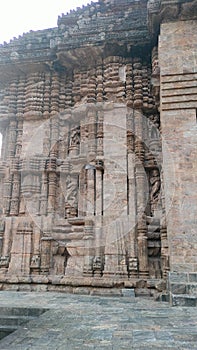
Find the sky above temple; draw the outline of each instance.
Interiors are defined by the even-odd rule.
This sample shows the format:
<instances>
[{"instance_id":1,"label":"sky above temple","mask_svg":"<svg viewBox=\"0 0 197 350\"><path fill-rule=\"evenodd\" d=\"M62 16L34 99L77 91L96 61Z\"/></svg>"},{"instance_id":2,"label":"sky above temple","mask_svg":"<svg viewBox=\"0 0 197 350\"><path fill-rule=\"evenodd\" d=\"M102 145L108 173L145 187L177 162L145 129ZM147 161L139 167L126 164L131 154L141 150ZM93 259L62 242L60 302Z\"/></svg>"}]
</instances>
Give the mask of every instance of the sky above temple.
<instances>
[{"instance_id":1,"label":"sky above temple","mask_svg":"<svg viewBox=\"0 0 197 350\"><path fill-rule=\"evenodd\" d=\"M75 9L91 2L91 0L48 0L4 0L6 1L1 0L0 9L0 43L3 43L4 41L9 42L13 37L17 37L22 34L31 30L36 30L54 27L57 26L57 21L58 15L69 12L70 9Z\"/></svg>"}]
</instances>

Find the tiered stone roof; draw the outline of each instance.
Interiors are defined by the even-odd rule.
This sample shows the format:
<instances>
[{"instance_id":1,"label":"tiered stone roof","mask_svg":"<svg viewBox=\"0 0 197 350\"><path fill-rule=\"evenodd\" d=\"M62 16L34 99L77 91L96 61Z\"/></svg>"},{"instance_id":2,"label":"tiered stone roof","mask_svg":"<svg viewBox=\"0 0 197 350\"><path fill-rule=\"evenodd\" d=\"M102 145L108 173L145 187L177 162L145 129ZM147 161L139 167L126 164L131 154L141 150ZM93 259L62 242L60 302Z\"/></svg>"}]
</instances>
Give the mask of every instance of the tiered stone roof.
<instances>
[{"instance_id":1,"label":"tiered stone roof","mask_svg":"<svg viewBox=\"0 0 197 350\"><path fill-rule=\"evenodd\" d=\"M114 1L106 1L92 2L88 5L66 14L62 14L58 19L58 27L37 31L31 31L18 38L13 40L8 44L1 45L0 50L0 72L2 80L21 72L21 70L25 73L30 70L38 70L38 66L48 65L50 69L53 64L57 67L63 66L67 68L70 66L93 65L98 55L104 58L110 54L129 55L134 54L136 49L150 45L150 37L147 24L147 0L133 1L135 0L124 0L120 2Z\"/></svg>"}]
</instances>

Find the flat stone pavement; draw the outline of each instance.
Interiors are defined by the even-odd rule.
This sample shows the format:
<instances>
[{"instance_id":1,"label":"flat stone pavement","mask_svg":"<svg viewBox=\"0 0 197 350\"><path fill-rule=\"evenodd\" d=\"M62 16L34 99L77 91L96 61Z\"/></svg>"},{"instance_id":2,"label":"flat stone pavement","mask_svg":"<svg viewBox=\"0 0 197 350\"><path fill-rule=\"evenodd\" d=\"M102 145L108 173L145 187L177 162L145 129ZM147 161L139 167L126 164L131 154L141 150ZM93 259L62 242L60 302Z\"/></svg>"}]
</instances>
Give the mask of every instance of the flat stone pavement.
<instances>
[{"instance_id":1,"label":"flat stone pavement","mask_svg":"<svg viewBox=\"0 0 197 350\"><path fill-rule=\"evenodd\" d=\"M30 349L45 350L87 350L94 349L99 350L148 349L169 349L173 350L184 349L197 349L197 308L177 307L170 307L168 303L164 303L156 302L150 299L129 297L105 297L74 295L61 293L11 292L0 292L0 307L32 307L49 309L38 318L26 324L19 327L18 330L6 337L0 341L0 350L15 350L19 349L24 350Z\"/></svg>"}]
</instances>

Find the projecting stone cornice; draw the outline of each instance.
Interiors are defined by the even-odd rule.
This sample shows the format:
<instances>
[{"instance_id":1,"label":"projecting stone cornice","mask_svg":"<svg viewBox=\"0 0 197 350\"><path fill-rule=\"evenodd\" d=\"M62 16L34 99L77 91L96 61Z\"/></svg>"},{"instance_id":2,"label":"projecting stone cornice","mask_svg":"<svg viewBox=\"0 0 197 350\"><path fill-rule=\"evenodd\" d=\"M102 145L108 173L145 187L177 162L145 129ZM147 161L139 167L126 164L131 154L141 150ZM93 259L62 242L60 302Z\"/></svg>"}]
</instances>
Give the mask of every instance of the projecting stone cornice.
<instances>
[{"instance_id":1,"label":"projecting stone cornice","mask_svg":"<svg viewBox=\"0 0 197 350\"><path fill-rule=\"evenodd\" d=\"M161 23L174 21L179 20L190 20L197 19L197 0L148 0L148 10L149 28L151 33L153 37L157 37L159 33L159 28Z\"/></svg>"},{"instance_id":2,"label":"projecting stone cornice","mask_svg":"<svg viewBox=\"0 0 197 350\"><path fill-rule=\"evenodd\" d=\"M25 34L17 39L12 40L9 44L0 45L0 72L2 81L6 81L10 76L14 76L36 71L45 71L53 69L57 70L80 66L89 66L94 65L95 59L104 58L108 55L135 55L136 50L141 50L150 45L151 40L147 23L147 0L123 0L120 2L115 0L111 1L100 0L75 11L69 13L58 18L58 27L29 33Z\"/></svg>"}]
</instances>

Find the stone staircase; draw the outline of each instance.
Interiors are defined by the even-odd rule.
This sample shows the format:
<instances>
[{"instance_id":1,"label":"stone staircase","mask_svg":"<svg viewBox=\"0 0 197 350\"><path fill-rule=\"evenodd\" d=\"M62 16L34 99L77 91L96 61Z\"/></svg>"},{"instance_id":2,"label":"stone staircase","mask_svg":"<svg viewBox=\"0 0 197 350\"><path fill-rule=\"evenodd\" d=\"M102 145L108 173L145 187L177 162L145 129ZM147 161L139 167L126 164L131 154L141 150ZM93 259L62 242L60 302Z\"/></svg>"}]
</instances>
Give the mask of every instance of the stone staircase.
<instances>
[{"instance_id":1,"label":"stone staircase","mask_svg":"<svg viewBox=\"0 0 197 350\"><path fill-rule=\"evenodd\" d=\"M190 306L194 307L195 305L197 308L197 272L180 273L171 272L170 274L169 272L169 286L170 298L170 302L172 306Z\"/></svg>"},{"instance_id":2,"label":"stone staircase","mask_svg":"<svg viewBox=\"0 0 197 350\"><path fill-rule=\"evenodd\" d=\"M30 321L35 319L45 312L46 310L47 309L31 308L10 307L0 307L0 340L2 339L11 333L17 330L21 325L25 324Z\"/></svg>"}]
</instances>

